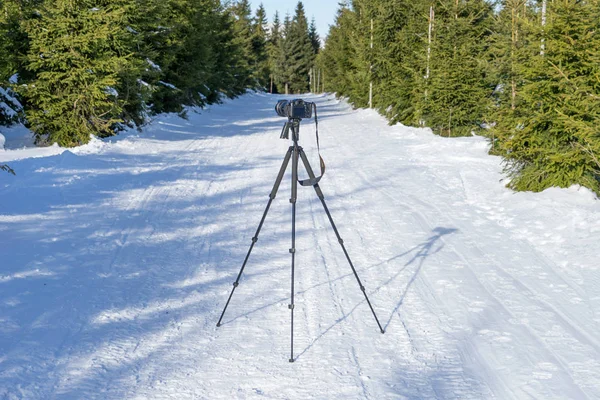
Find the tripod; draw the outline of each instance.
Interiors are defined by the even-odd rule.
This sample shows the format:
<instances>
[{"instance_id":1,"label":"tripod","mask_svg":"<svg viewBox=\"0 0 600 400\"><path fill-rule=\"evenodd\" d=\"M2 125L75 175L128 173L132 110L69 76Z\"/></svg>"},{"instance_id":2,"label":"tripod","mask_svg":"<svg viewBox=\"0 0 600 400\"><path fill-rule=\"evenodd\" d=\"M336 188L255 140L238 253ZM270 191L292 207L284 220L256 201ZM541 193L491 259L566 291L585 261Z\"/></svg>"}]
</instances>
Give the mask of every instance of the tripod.
<instances>
[{"instance_id":1,"label":"tripod","mask_svg":"<svg viewBox=\"0 0 600 400\"><path fill-rule=\"evenodd\" d=\"M319 179L316 178L303 149L298 145L299 135L300 118L289 118L288 123L284 126L284 130L291 129L293 143L287 151L271 192L270 193L268 202L255 234L252 238L252 242L243 263L216 327L221 327L221 322L233 295L235 289L239 286L239 282L253 248L257 241L260 232L272 202L275 198L281 182L286 171L290 160L292 161L291 192L290 202L292 205L292 243L289 251L291 254L291 301L288 307L291 312L291 353L289 362L294 362L293 340L294 336L294 289L296 241L295 229L296 227L296 206L298 175L298 167L299 159L301 159L308 174L310 179L300 183L304 185L308 184L312 185L323 206L332 227L355 277L377 323L382 334L385 332L379 321L354 266L344 245L344 242L339 233L324 199L324 196L318 183Z\"/></svg>"}]
</instances>

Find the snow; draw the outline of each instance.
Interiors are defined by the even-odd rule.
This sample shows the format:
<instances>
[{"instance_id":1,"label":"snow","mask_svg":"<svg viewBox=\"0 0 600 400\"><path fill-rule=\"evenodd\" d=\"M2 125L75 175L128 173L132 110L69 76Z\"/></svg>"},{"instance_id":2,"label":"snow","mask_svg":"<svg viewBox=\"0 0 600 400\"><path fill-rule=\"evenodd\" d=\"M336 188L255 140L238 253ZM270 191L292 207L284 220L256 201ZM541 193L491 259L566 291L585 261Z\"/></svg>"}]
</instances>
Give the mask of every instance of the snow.
<instances>
[{"instance_id":1,"label":"snow","mask_svg":"<svg viewBox=\"0 0 600 400\"><path fill-rule=\"evenodd\" d=\"M161 67L152 61L151 59L147 58L146 57L146 61L150 66L150 67L154 69L154 70L161 71Z\"/></svg>"},{"instance_id":2,"label":"snow","mask_svg":"<svg viewBox=\"0 0 600 400\"><path fill-rule=\"evenodd\" d=\"M118 92L115 88L111 87L106 87L104 91L105 91L105 93L111 96L115 96L116 97L118 96Z\"/></svg>"},{"instance_id":3,"label":"snow","mask_svg":"<svg viewBox=\"0 0 600 400\"><path fill-rule=\"evenodd\" d=\"M4 150L4 148L6 140L4 136L0 132L0 150Z\"/></svg>"},{"instance_id":4,"label":"snow","mask_svg":"<svg viewBox=\"0 0 600 400\"><path fill-rule=\"evenodd\" d=\"M175 90L179 90L176 86L167 82L161 81L157 81L161 84L167 87Z\"/></svg>"},{"instance_id":5,"label":"snow","mask_svg":"<svg viewBox=\"0 0 600 400\"><path fill-rule=\"evenodd\" d=\"M487 141L478 137L443 139L424 129L390 125L371 110L356 110L329 95L305 96L319 105L321 148L328 169L320 184L335 222L386 333L381 335L313 189L299 187L297 209L295 342L296 363L289 363L290 215L288 174L281 186L220 328L215 326L263 212L271 187L289 143L278 138L284 119L277 117L272 107L281 97L254 93L182 118L170 114L159 116L141 132L133 131L71 150L59 148L13 148L7 135L7 150L0 152L0 163L9 161L17 175L0 174L0 261L0 398L15 399L165 399L297 398L520 399L600 399L600 271L600 202L585 188L550 189L540 193L516 193L506 189L500 158L487 155ZM300 139L315 168L317 161L313 124L303 120Z\"/></svg>"},{"instance_id":6,"label":"snow","mask_svg":"<svg viewBox=\"0 0 600 400\"><path fill-rule=\"evenodd\" d=\"M7 117L12 118L17 115L17 111L22 109L22 105L14 95L14 94L11 90L0 87L0 111ZM10 105L5 102L8 101ZM6 100L2 102L1 100Z\"/></svg>"}]
</instances>

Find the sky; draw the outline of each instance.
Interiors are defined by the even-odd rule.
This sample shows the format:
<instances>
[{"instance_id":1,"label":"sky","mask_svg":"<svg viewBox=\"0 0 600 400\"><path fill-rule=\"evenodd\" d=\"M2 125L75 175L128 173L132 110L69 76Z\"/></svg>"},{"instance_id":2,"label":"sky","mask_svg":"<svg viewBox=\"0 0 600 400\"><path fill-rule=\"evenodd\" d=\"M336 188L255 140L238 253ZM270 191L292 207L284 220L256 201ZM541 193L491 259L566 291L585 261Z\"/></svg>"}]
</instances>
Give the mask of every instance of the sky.
<instances>
[{"instance_id":1,"label":"sky","mask_svg":"<svg viewBox=\"0 0 600 400\"><path fill-rule=\"evenodd\" d=\"M339 0L302 0L309 23L314 15L318 33L321 39L325 38L329 29L329 25L333 25L338 6ZM290 16L293 16L297 4L297 0L250 0L254 14L258 6L262 2L266 10L269 21L271 24L275 13L279 10L280 18L283 22L284 15L289 12Z\"/></svg>"}]
</instances>

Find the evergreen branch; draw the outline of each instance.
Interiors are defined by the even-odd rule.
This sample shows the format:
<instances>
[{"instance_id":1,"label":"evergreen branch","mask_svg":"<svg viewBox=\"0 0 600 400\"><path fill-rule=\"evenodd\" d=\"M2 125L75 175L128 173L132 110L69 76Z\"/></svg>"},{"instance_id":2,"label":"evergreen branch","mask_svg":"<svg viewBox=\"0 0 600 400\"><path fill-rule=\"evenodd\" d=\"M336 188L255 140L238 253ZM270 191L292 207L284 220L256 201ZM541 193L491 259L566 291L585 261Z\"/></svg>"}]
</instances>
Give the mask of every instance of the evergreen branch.
<instances>
[{"instance_id":1,"label":"evergreen branch","mask_svg":"<svg viewBox=\"0 0 600 400\"><path fill-rule=\"evenodd\" d=\"M598 167L597 172L600 172L600 161L594 152L590 148L588 143L586 147L581 144L582 143L576 142L571 144L575 147L579 147L584 152L589 155L592 160Z\"/></svg>"},{"instance_id":2,"label":"evergreen branch","mask_svg":"<svg viewBox=\"0 0 600 400\"><path fill-rule=\"evenodd\" d=\"M9 166L6 164L0 164L0 170L3 170L13 175L16 175L15 171Z\"/></svg>"},{"instance_id":3,"label":"evergreen branch","mask_svg":"<svg viewBox=\"0 0 600 400\"><path fill-rule=\"evenodd\" d=\"M552 62L553 61L548 60L548 63L558 71L560 75L576 89L576 91L580 91L584 94L589 96L595 99L600 99L600 96L598 96L592 93L584 91L581 91L579 87L573 82L569 79L567 75L556 65Z\"/></svg>"}]
</instances>

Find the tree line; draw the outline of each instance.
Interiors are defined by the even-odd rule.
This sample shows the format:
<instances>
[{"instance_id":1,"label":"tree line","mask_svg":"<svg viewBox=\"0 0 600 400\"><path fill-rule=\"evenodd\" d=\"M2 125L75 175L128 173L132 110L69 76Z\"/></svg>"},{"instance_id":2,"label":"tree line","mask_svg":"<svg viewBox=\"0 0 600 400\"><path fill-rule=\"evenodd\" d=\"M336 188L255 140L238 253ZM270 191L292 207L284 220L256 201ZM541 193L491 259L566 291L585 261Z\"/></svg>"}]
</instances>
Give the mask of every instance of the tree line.
<instances>
[{"instance_id":1,"label":"tree line","mask_svg":"<svg viewBox=\"0 0 600 400\"><path fill-rule=\"evenodd\" d=\"M320 44L314 21L309 25L301 1L297 5L293 17L286 15L282 23L277 13L270 29L264 7L260 4L254 16L248 0L225 3L215 0L2 0L0 6L0 126L22 121L35 135L37 145L57 143L62 146L74 146L89 142L90 135L101 137L113 135L124 128L143 125L150 115L166 112L185 113L187 107L202 106L217 102L224 97L235 97L249 90L304 92L309 89L309 70L313 67Z\"/></svg>"},{"instance_id":2,"label":"tree line","mask_svg":"<svg viewBox=\"0 0 600 400\"><path fill-rule=\"evenodd\" d=\"M567 187L573 184L584 185L600 195L600 0L501 0L497 2L482 0L352 0L341 5L318 61L327 76L327 90L346 96L358 107L373 106L392 123L416 126L428 126L437 134L445 136L480 134L490 138L492 154L502 155L510 179L509 187L519 190L539 191L552 186Z\"/></svg>"}]
</instances>

